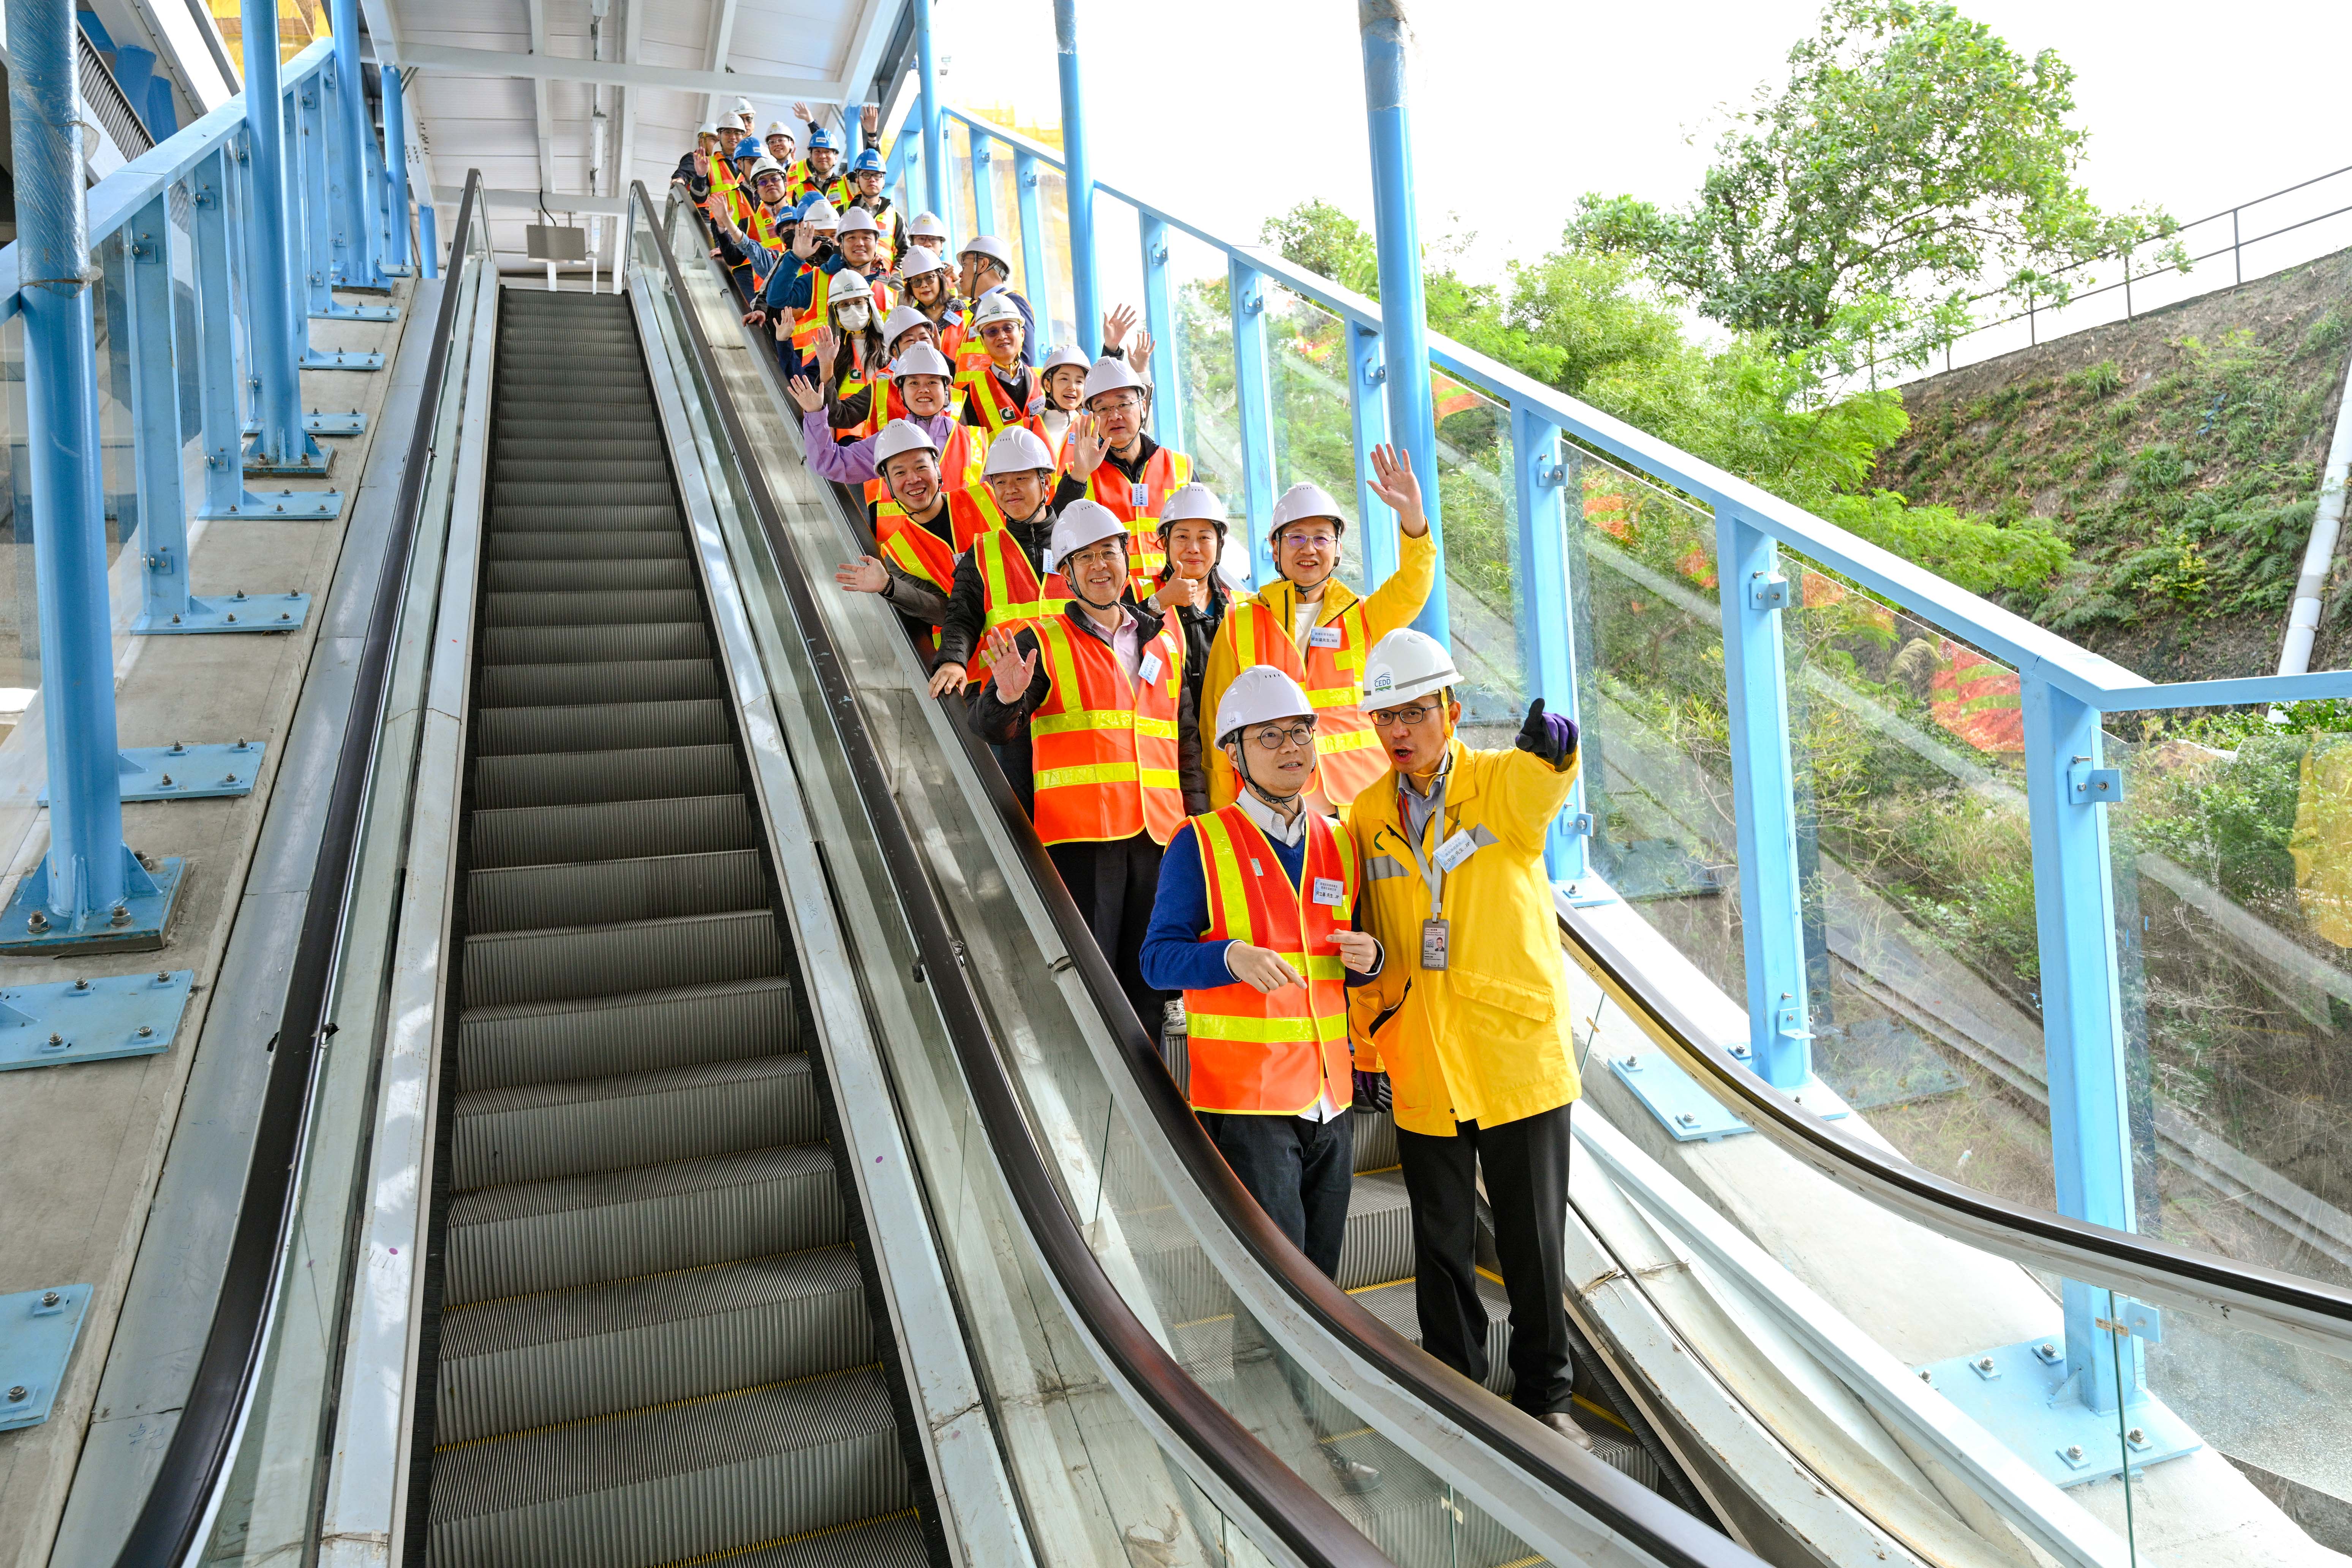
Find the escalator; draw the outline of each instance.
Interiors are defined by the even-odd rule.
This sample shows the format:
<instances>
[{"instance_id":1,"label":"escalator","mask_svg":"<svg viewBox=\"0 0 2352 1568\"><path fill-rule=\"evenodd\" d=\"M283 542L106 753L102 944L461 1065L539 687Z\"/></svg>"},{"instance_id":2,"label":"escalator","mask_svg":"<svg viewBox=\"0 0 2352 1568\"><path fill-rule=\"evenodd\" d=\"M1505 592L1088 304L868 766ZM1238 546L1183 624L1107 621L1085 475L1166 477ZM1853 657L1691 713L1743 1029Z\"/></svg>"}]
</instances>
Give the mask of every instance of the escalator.
<instances>
[{"instance_id":1,"label":"escalator","mask_svg":"<svg viewBox=\"0 0 2352 1568\"><path fill-rule=\"evenodd\" d=\"M508 289L500 305L463 843L458 1012L439 1159L438 1330L428 1331L430 1466L426 1562L437 1568L560 1563L631 1568L777 1542L760 1563L917 1564L929 1560L878 1345L804 1024L769 848L749 782L635 323L621 298Z\"/></svg>"}]
</instances>

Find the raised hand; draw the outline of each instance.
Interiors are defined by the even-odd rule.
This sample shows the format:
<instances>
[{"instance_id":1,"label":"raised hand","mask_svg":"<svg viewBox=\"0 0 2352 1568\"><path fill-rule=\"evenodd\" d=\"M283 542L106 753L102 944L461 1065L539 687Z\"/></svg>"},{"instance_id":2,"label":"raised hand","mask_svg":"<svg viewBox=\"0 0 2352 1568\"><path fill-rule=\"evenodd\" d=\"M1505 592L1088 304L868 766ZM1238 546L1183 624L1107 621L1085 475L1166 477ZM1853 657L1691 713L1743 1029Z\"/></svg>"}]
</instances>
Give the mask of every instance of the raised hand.
<instances>
[{"instance_id":1,"label":"raised hand","mask_svg":"<svg viewBox=\"0 0 2352 1568\"><path fill-rule=\"evenodd\" d=\"M1080 479L1088 478L1100 465L1108 448L1100 416L1090 413L1080 413L1072 420L1067 437L1070 473Z\"/></svg>"},{"instance_id":2,"label":"raised hand","mask_svg":"<svg viewBox=\"0 0 2352 1568\"><path fill-rule=\"evenodd\" d=\"M1034 673L1038 657L1034 649L1025 654L1019 653L1015 634L999 626L986 633L986 644L995 691L999 701L1008 706L1016 703L1025 692Z\"/></svg>"},{"instance_id":3,"label":"raised hand","mask_svg":"<svg viewBox=\"0 0 2352 1568\"><path fill-rule=\"evenodd\" d=\"M1384 444L1376 447L1370 454L1374 475L1369 485L1372 492L1397 512L1401 531L1407 536L1420 537L1428 533L1428 523L1423 510L1422 492L1408 453L1391 445Z\"/></svg>"},{"instance_id":4,"label":"raised hand","mask_svg":"<svg viewBox=\"0 0 2352 1568\"><path fill-rule=\"evenodd\" d=\"M793 377L787 383L787 390L795 404L806 414L817 413L825 406L825 395L809 377L803 375Z\"/></svg>"},{"instance_id":5,"label":"raised hand","mask_svg":"<svg viewBox=\"0 0 2352 1568\"><path fill-rule=\"evenodd\" d=\"M1139 378L1145 377L1155 342L1149 331L1139 331L1136 334L1127 355L1130 367Z\"/></svg>"},{"instance_id":6,"label":"raised hand","mask_svg":"<svg viewBox=\"0 0 2352 1568\"><path fill-rule=\"evenodd\" d=\"M869 102L862 106L859 112L860 130L863 136L869 140L878 134L880 127L880 105Z\"/></svg>"},{"instance_id":7,"label":"raised hand","mask_svg":"<svg viewBox=\"0 0 2352 1568\"><path fill-rule=\"evenodd\" d=\"M1102 326L1102 343L1105 352L1118 347L1136 322L1138 312L1130 306L1121 305L1105 312Z\"/></svg>"},{"instance_id":8,"label":"raised hand","mask_svg":"<svg viewBox=\"0 0 2352 1568\"><path fill-rule=\"evenodd\" d=\"M813 339L813 352L815 362L826 374L830 375L841 346L841 339L831 325L827 324L818 328Z\"/></svg>"},{"instance_id":9,"label":"raised hand","mask_svg":"<svg viewBox=\"0 0 2352 1568\"><path fill-rule=\"evenodd\" d=\"M878 594L887 590L889 582L887 568L879 559L871 555L862 555L857 563L841 564L834 574L836 585L848 592Z\"/></svg>"},{"instance_id":10,"label":"raised hand","mask_svg":"<svg viewBox=\"0 0 2352 1568\"><path fill-rule=\"evenodd\" d=\"M929 694L935 698L942 697L961 689L967 682L968 675L965 666L951 661L940 664L933 669L929 685Z\"/></svg>"},{"instance_id":11,"label":"raised hand","mask_svg":"<svg viewBox=\"0 0 2352 1568\"><path fill-rule=\"evenodd\" d=\"M807 105L803 102L795 101L792 107L796 121L803 124L811 122L814 119Z\"/></svg>"}]
</instances>

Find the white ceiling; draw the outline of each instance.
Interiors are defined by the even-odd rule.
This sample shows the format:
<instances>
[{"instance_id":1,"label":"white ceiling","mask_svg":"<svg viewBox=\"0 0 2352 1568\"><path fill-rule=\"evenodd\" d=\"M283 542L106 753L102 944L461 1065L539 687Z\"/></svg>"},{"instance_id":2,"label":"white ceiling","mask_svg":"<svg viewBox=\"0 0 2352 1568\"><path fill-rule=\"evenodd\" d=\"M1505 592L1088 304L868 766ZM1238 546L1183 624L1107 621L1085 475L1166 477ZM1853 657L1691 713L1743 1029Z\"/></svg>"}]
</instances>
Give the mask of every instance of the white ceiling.
<instances>
[{"instance_id":1,"label":"white ceiling","mask_svg":"<svg viewBox=\"0 0 2352 1568\"><path fill-rule=\"evenodd\" d=\"M801 100L837 125L842 108L877 95L876 78L902 74L906 60L885 58L903 46L908 0L362 0L373 59L404 66L412 184L420 200L432 190L445 244L467 169L480 169L489 197L492 238L505 267L526 267L524 226L538 221L541 198L557 221L589 226L607 267L615 243L618 214L631 180L642 180L656 199L714 103L750 98L761 129ZM604 165L591 181L592 114L604 116ZM592 5L603 8L600 43L591 61Z\"/></svg>"}]
</instances>

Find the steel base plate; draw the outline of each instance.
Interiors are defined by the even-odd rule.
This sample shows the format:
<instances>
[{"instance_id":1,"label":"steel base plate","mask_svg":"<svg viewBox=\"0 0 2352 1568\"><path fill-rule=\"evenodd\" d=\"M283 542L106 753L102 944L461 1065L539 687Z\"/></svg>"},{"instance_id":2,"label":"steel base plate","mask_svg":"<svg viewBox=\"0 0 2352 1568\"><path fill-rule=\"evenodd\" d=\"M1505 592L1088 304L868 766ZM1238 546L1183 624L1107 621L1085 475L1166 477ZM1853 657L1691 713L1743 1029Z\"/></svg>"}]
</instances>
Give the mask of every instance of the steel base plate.
<instances>
[{"instance_id":1,"label":"steel base plate","mask_svg":"<svg viewBox=\"0 0 2352 1568\"><path fill-rule=\"evenodd\" d=\"M303 428L308 435L343 436L357 435L364 431L366 416L358 410L332 412L314 409L302 416ZM242 433L248 440L259 434L259 423L248 421L243 427Z\"/></svg>"},{"instance_id":2,"label":"steel base plate","mask_svg":"<svg viewBox=\"0 0 2352 1568\"><path fill-rule=\"evenodd\" d=\"M270 521L331 521L339 515L343 499L341 491L245 490L240 500L223 507L205 506L197 514L209 521L237 519L259 519Z\"/></svg>"},{"instance_id":3,"label":"steel base plate","mask_svg":"<svg viewBox=\"0 0 2352 1568\"><path fill-rule=\"evenodd\" d=\"M190 598L186 609L161 619L143 613L131 626L133 633L150 635L194 633L285 632L297 629L306 622L311 596L301 593L247 595L240 593L227 597Z\"/></svg>"},{"instance_id":4,"label":"steel base plate","mask_svg":"<svg viewBox=\"0 0 2352 1568\"><path fill-rule=\"evenodd\" d=\"M2054 1341L2041 1341L2010 1345L1917 1368L1930 1384L2051 1482L2063 1488L2080 1486L2186 1455L2204 1446L2197 1433L2158 1399L2147 1394L2117 1413L2096 1414L2080 1404Z\"/></svg>"},{"instance_id":5,"label":"steel base plate","mask_svg":"<svg viewBox=\"0 0 2352 1568\"><path fill-rule=\"evenodd\" d=\"M0 1297L0 1432L38 1425L48 1418L79 1332L92 1292L88 1283L50 1287Z\"/></svg>"},{"instance_id":6,"label":"steel base plate","mask_svg":"<svg viewBox=\"0 0 2352 1568\"><path fill-rule=\"evenodd\" d=\"M389 321L397 319L397 308L386 306L352 306L336 302L324 310L313 310L308 313L310 320L372 321Z\"/></svg>"},{"instance_id":7,"label":"steel base plate","mask_svg":"<svg viewBox=\"0 0 2352 1568\"><path fill-rule=\"evenodd\" d=\"M1727 1109L1662 1050L1647 1048L1611 1055L1608 1067L1678 1142L1712 1142L1753 1131L1748 1124ZM1814 1076L1790 1096L1809 1109L1826 1104L1830 1109L1819 1112L1822 1120L1835 1120L1849 1113L1832 1090Z\"/></svg>"},{"instance_id":8,"label":"steel base plate","mask_svg":"<svg viewBox=\"0 0 2352 1568\"><path fill-rule=\"evenodd\" d=\"M168 858L142 868L139 882L152 891L135 890L120 904L121 918L113 921L102 913L81 930L54 925L47 910L47 868L46 860L19 880L5 906L0 906L0 954L45 954L152 951L163 946L185 870L181 858Z\"/></svg>"},{"instance_id":9,"label":"steel base plate","mask_svg":"<svg viewBox=\"0 0 2352 1568\"><path fill-rule=\"evenodd\" d=\"M299 363L300 369L314 370L379 371L383 367L383 355L378 351L323 351L313 348L306 351Z\"/></svg>"},{"instance_id":10,"label":"steel base plate","mask_svg":"<svg viewBox=\"0 0 2352 1568\"><path fill-rule=\"evenodd\" d=\"M331 472L335 455L332 449L319 448L304 454L289 464L276 462L248 452L243 462L243 472L247 478L288 478L323 479Z\"/></svg>"},{"instance_id":11,"label":"steel base plate","mask_svg":"<svg viewBox=\"0 0 2352 1568\"><path fill-rule=\"evenodd\" d=\"M173 1046L191 994L194 971L180 970L26 985L0 991L0 1071L157 1054Z\"/></svg>"},{"instance_id":12,"label":"steel base plate","mask_svg":"<svg viewBox=\"0 0 2352 1568\"><path fill-rule=\"evenodd\" d=\"M167 747L121 748L121 800L126 803L239 796L249 794L267 749L267 742L241 741L231 743L175 743ZM49 803L46 786L37 799L42 806Z\"/></svg>"}]
</instances>

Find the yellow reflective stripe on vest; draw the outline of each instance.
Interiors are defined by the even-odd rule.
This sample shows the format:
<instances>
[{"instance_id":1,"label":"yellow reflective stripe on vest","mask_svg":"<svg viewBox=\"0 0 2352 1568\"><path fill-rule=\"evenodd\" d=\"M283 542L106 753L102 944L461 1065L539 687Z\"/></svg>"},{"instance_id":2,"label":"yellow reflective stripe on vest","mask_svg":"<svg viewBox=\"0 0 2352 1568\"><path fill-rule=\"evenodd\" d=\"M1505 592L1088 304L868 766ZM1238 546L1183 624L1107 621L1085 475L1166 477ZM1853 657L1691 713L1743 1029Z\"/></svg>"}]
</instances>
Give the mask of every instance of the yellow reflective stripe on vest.
<instances>
[{"instance_id":1,"label":"yellow reflective stripe on vest","mask_svg":"<svg viewBox=\"0 0 2352 1568\"><path fill-rule=\"evenodd\" d=\"M1357 750L1379 748L1381 743L1376 732L1369 727L1364 729L1336 732L1318 731L1317 750L1319 755Z\"/></svg>"},{"instance_id":2,"label":"yellow reflective stripe on vest","mask_svg":"<svg viewBox=\"0 0 2352 1568\"><path fill-rule=\"evenodd\" d=\"M1261 662L1256 656L1255 635L1256 616L1242 605L1234 605L1227 616L1234 627L1237 668L1245 671Z\"/></svg>"},{"instance_id":3,"label":"yellow reflective stripe on vest","mask_svg":"<svg viewBox=\"0 0 2352 1568\"><path fill-rule=\"evenodd\" d=\"M1179 788L1179 774L1173 770L1139 769L1132 762L1081 765L1037 772L1034 776L1034 789L1040 792L1057 787L1137 782L1144 788Z\"/></svg>"},{"instance_id":4,"label":"yellow reflective stripe on vest","mask_svg":"<svg viewBox=\"0 0 2352 1568\"><path fill-rule=\"evenodd\" d=\"M1307 693L1310 704L1317 709L1351 705L1359 700L1360 692L1344 688L1309 689Z\"/></svg>"},{"instance_id":5,"label":"yellow reflective stripe on vest","mask_svg":"<svg viewBox=\"0 0 2352 1568\"><path fill-rule=\"evenodd\" d=\"M1202 836L1205 858L1217 879L1227 939L1251 943L1254 933L1246 889L1241 880L1238 858L1225 823L1214 814L1193 819L1196 829Z\"/></svg>"},{"instance_id":6,"label":"yellow reflective stripe on vest","mask_svg":"<svg viewBox=\"0 0 2352 1568\"><path fill-rule=\"evenodd\" d=\"M1192 1038L1264 1044L1317 1044L1341 1037L1348 1022L1344 1014L1302 1017L1265 1017L1192 1013L1187 1012L1187 1032Z\"/></svg>"},{"instance_id":7,"label":"yellow reflective stripe on vest","mask_svg":"<svg viewBox=\"0 0 2352 1568\"><path fill-rule=\"evenodd\" d=\"M1129 731L1148 738L1172 740L1178 738L1174 721L1139 716L1130 710L1077 710L1056 714L1034 714L1031 721L1032 736L1091 730L1110 731Z\"/></svg>"}]
</instances>

